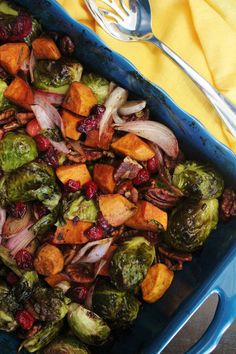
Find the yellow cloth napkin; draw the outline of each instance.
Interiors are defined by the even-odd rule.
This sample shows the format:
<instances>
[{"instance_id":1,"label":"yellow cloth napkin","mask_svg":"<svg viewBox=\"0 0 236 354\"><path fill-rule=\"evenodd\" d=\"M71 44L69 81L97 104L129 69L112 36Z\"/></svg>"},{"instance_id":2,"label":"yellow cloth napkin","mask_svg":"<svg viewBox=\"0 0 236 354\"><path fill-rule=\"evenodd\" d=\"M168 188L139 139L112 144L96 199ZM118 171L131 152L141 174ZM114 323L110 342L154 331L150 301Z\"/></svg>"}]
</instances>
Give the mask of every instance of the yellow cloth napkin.
<instances>
[{"instance_id":1,"label":"yellow cloth napkin","mask_svg":"<svg viewBox=\"0 0 236 354\"><path fill-rule=\"evenodd\" d=\"M153 30L156 36L169 46L228 98L236 104L236 0L151 0L153 19ZM107 44L111 48L119 52L130 60L144 76L164 89L174 100L179 106L199 119L215 137L236 152L236 139L231 135L205 97L191 80L169 59L154 45L146 43L128 43L119 41L106 34L95 22L87 10L83 0L58 0L72 16L94 30Z\"/></svg>"}]
</instances>

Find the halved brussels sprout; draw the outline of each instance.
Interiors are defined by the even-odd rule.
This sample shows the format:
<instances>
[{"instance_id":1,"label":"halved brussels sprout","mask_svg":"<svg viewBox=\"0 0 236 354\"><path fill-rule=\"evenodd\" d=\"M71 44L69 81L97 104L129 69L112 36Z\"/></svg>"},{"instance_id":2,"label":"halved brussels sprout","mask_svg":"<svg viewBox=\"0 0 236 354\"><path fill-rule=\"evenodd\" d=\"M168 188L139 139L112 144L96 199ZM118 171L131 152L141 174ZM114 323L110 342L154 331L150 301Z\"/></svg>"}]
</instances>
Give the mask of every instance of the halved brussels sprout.
<instances>
[{"instance_id":1,"label":"halved brussels sprout","mask_svg":"<svg viewBox=\"0 0 236 354\"><path fill-rule=\"evenodd\" d=\"M205 199L218 198L223 193L224 183L223 179L215 169L211 166L198 163L194 161L188 161L184 163L177 165L174 171L173 178L173 185L178 188L182 191L184 195L192 199L198 199L196 200Z\"/></svg>"},{"instance_id":2,"label":"halved brussels sprout","mask_svg":"<svg viewBox=\"0 0 236 354\"><path fill-rule=\"evenodd\" d=\"M168 229L165 235L165 242L176 250L182 252L193 252L202 247L204 243L207 239L211 231L217 226L218 220L218 204L219 204L217 199L212 199L208 200L204 200L196 202L190 200L186 200L181 203L177 208L173 210L170 217Z\"/></svg>"},{"instance_id":3,"label":"halved brussels sprout","mask_svg":"<svg viewBox=\"0 0 236 354\"><path fill-rule=\"evenodd\" d=\"M83 68L81 64L77 62L70 61L63 59L55 61L45 60L41 60L37 61L36 67L34 71L34 86L38 89L44 90L48 92L62 93L66 93L68 89L70 84L74 81L80 81L82 73Z\"/></svg>"},{"instance_id":4,"label":"halved brussels sprout","mask_svg":"<svg viewBox=\"0 0 236 354\"><path fill-rule=\"evenodd\" d=\"M14 318L13 314L11 313L5 308L1 306L1 301L0 303L0 330L3 330L9 332L14 331L17 327L18 326L17 323Z\"/></svg>"},{"instance_id":5,"label":"halved brussels sprout","mask_svg":"<svg viewBox=\"0 0 236 354\"><path fill-rule=\"evenodd\" d=\"M130 240L123 242L114 253L110 265L110 270L111 282L120 290L134 290L142 281L145 277L149 268L153 262L155 255L155 248L143 237L135 237Z\"/></svg>"},{"instance_id":6,"label":"halved brussels sprout","mask_svg":"<svg viewBox=\"0 0 236 354\"><path fill-rule=\"evenodd\" d=\"M16 263L15 258L14 260L10 254L9 250L5 247L1 245L0 246L0 259L5 266L13 271L16 275L21 276L22 276L23 272L22 270L18 268Z\"/></svg>"},{"instance_id":7,"label":"halved brussels sprout","mask_svg":"<svg viewBox=\"0 0 236 354\"><path fill-rule=\"evenodd\" d=\"M87 73L83 74L81 81L86 85L91 88L97 98L99 104L103 104L108 94L109 90L109 82L104 78L97 74L93 73Z\"/></svg>"},{"instance_id":8,"label":"halved brussels sprout","mask_svg":"<svg viewBox=\"0 0 236 354\"><path fill-rule=\"evenodd\" d=\"M1 169L5 172L9 172L14 170L34 160L38 155L36 144L33 138L23 133L15 133L11 132L11 133L6 134L4 138L0 142L0 165Z\"/></svg>"},{"instance_id":9,"label":"halved brussels sprout","mask_svg":"<svg viewBox=\"0 0 236 354\"><path fill-rule=\"evenodd\" d=\"M63 210L64 218L67 219L72 220L76 217L77 217L82 221L95 222L97 218L98 210L97 206L93 200L88 200L83 196L82 196L80 192L76 192L78 193L74 193L70 194L68 198L64 201Z\"/></svg>"},{"instance_id":10,"label":"halved brussels sprout","mask_svg":"<svg viewBox=\"0 0 236 354\"><path fill-rule=\"evenodd\" d=\"M105 343L108 339L110 335L110 328L103 319L93 312L88 310L82 306L76 303L69 304L69 310L67 316L68 323L74 335L80 339L83 342L89 345L99 346Z\"/></svg>"},{"instance_id":11,"label":"halved brussels sprout","mask_svg":"<svg viewBox=\"0 0 236 354\"><path fill-rule=\"evenodd\" d=\"M14 285L10 292L10 294L14 296L18 303L25 302L31 297L34 291L35 286L38 282L39 281L38 274L34 271L28 271L23 274L23 275Z\"/></svg>"},{"instance_id":12,"label":"halved brussels sprout","mask_svg":"<svg viewBox=\"0 0 236 354\"><path fill-rule=\"evenodd\" d=\"M139 310L139 301L130 293L116 289L108 281L102 282L96 284L95 289L93 295L93 308L96 313L103 318L110 324L112 328L126 328L131 326L137 317Z\"/></svg>"},{"instance_id":13,"label":"halved brussels sprout","mask_svg":"<svg viewBox=\"0 0 236 354\"><path fill-rule=\"evenodd\" d=\"M56 339L51 343L44 349L42 354L88 354L90 353L87 347L77 339L71 336L67 336L69 337L64 337Z\"/></svg>"},{"instance_id":14,"label":"halved brussels sprout","mask_svg":"<svg viewBox=\"0 0 236 354\"><path fill-rule=\"evenodd\" d=\"M4 93L6 89L8 86L4 80L0 79L0 112L1 112L12 106L10 102L5 98Z\"/></svg>"}]
</instances>

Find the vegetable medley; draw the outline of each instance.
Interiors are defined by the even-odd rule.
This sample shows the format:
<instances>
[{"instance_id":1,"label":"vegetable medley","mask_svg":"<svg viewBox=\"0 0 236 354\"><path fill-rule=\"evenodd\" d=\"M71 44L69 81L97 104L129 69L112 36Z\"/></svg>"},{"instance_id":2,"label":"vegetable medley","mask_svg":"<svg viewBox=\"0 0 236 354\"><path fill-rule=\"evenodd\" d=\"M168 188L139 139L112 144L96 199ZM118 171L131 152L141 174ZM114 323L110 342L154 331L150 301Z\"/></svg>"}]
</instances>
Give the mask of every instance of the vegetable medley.
<instances>
[{"instance_id":1,"label":"vegetable medley","mask_svg":"<svg viewBox=\"0 0 236 354\"><path fill-rule=\"evenodd\" d=\"M131 100L128 91L94 73L87 72L73 55L75 47L70 37L56 33L45 32L37 21L23 9L4 1L0 2L0 194L0 330L13 331L23 340L19 350L25 348L28 352L53 353L78 353L85 354L111 340L112 331L129 328L136 321L142 302L153 303L159 300L173 283L174 272L183 269L183 263L191 261L193 252L199 251L220 219L224 221L236 214L236 195L230 188L224 188L224 180L211 165L196 161L186 160L172 131L165 126L151 119L145 100Z\"/></svg>"}]
</instances>

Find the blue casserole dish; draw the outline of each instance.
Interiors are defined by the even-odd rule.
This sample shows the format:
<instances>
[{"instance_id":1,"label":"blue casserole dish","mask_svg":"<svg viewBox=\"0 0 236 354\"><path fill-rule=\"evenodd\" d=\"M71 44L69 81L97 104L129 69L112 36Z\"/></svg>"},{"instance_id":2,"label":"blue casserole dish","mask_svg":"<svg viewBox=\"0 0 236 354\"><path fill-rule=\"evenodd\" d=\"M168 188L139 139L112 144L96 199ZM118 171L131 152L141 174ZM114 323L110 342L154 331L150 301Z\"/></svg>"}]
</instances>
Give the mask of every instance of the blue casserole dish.
<instances>
[{"instance_id":1,"label":"blue casserole dish","mask_svg":"<svg viewBox=\"0 0 236 354\"><path fill-rule=\"evenodd\" d=\"M145 305L134 326L129 332L116 337L113 345L106 350L102 349L101 354L152 354L160 353L191 316L205 301L211 294L216 293L219 298L217 309L212 322L203 336L187 353L203 354L210 353L217 345L223 334L236 317L236 218L226 224L218 225L201 253L195 256L193 262L185 266L184 270L176 274L174 283L163 298L154 305ZM91 69L116 82L137 96L146 99L154 117L168 126L173 130L177 137L183 150L189 157L212 162L222 174L227 182L236 188L236 157L234 153L213 138L197 120L179 108L163 90L147 81L138 73L134 66L124 58L112 51L90 30L72 19L55 0L16 0L16 2L29 10L47 29L69 34L77 44L76 55L81 62ZM0 354L15 354L19 343L13 335L0 332ZM96 349L96 354L100 353L100 349Z\"/></svg>"}]
</instances>

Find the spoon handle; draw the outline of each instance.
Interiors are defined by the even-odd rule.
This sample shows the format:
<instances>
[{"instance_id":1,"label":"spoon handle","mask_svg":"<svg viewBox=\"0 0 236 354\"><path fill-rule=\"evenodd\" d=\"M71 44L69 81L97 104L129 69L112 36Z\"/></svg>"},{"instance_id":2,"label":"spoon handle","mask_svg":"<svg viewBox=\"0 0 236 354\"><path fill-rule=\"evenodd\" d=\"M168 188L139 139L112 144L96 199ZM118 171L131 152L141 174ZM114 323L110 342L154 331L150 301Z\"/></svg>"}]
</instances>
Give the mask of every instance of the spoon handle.
<instances>
[{"instance_id":1,"label":"spoon handle","mask_svg":"<svg viewBox=\"0 0 236 354\"><path fill-rule=\"evenodd\" d=\"M200 89L207 97L218 113L221 117L231 133L236 138L236 106L227 99L219 92L206 80L196 71L180 57L171 49L157 38L153 36L148 41L154 44L158 47L182 69L198 86Z\"/></svg>"}]
</instances>

